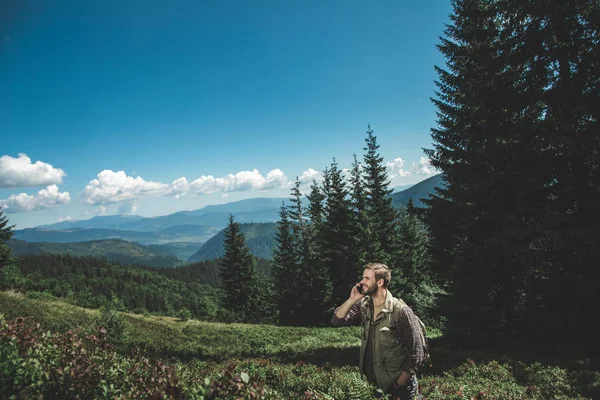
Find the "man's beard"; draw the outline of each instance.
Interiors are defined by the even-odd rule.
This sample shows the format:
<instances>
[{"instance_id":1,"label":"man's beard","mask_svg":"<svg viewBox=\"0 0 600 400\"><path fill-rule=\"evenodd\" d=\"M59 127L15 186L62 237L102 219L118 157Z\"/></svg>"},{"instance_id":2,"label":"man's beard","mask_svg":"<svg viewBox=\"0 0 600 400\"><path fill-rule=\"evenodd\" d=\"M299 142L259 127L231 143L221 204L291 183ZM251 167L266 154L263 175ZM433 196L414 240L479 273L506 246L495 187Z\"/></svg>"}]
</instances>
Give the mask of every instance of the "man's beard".
<instances>
[{"instance_id":1,"label":"man's beard","mask_svg":"<svg viewBox=\"0 0 600 400\"><path fill-rule=\"evenodd\" d=\"M366 297L367 295L371 296L377 292L377 284L375 283L374 282L371 286L367 285L367 289L363 293Z\"/></svg>"}]
</instances>

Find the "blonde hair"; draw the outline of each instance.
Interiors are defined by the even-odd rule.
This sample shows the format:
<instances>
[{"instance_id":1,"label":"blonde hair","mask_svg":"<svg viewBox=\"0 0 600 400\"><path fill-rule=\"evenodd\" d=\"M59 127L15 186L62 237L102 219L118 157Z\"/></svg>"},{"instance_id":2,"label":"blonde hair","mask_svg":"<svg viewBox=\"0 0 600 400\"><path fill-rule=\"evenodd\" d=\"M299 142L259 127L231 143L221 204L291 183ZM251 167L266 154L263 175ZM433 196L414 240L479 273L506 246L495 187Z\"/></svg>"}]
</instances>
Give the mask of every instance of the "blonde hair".
<instances>
[{"instance_id":1,"label":"blonde hair","mask_svg":"<svg viewBox=\"0 0 600 400\"><path fill-rule=\"evenodd\" d=\"M388 267L384 264L380 263L370 263L365 266L365 270L370 270L374 271L376 281L383 279L384 281L383 288L387 288L391 280L391 272Z\"/></svg>"}]
</instances>

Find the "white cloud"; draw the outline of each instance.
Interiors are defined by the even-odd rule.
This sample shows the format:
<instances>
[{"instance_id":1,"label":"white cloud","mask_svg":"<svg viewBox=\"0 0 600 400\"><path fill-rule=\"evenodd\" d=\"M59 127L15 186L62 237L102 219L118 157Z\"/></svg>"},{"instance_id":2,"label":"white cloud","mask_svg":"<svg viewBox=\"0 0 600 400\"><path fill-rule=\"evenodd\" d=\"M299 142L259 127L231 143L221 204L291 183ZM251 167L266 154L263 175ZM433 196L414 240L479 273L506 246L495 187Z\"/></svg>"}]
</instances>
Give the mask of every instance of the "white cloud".
<instances>
[{"instance_id":1,"label":"white cloud","mask_svg":"<svg viewBox=\"0 0 600 400\"><path fill-rule=\"evenodd\" d=\"M425 157L421 157L419 163L413 163L412 169L414 173L421 175L433 175L437 173L436 169L430 164L430 160Z\"/></svg>"},{"instance_id":2,"label":"white cloud","mask_svg":"<svg viewBox=\"0 0 600 400\"><path fill-rule=\"evenodd\" d=\"M188 184L188 190L193 191L197 194L208 194L220 191L225 193L239 191L264 191L277 188L283 188L287 186L288 180L284 173L280 169L275 169L267 173L266 177L261 174L258 170L254 169L253 171L242 171L235 174L229 174L221 178L216 178L211 175L206 176L204 175ZM178 188L172 192L180 195L184 194L186 188L184 178L174 181L174 188Z\"/></svg>"},{"instance_id":3,"label":"white cloud","mask_svg":"<svg viewBox=\"0 0 600 400\"><path fill-rule=\"evenodd\" d=\"M177 199L178 199L185 195L189 192L190 188L190 186L186 178L182 177L177 179L173 182L169 191L167 194L172 195Z\"/></svg>"},{"instance_id":4,"label":"white cloud","mask_svg":"<svg viewBox=\"0 0 600 400\"><path fill-rule=\"evenodd\" d=\"M125 214L134 213L136 212L138 208L137 204L133 201L128 201L120 204L117 212Z\"/></svg>"},{"instance_id":5,"label":"white cloud","mask_svg":"<svg viewBox=\"0 0 600 400\"><path fill-rule=\"evenodd\" d=\"M314 179L319 182L323 180L322 174L318 171L317 171L312 168L308 168L308 170L304 171L300 177L299 178L300 181L304 184L312 184L313 179Z\"/></svg>"},{"instance_id":6,"label":"white cloud","mask_svg":"<svg viewBox=\"0 0 600 400\"><path fill-rule=\"evenodd\" d=\"M111 170L104 170L97 175L97 179L91 180L85 188L81 195L86 203L91 204L108 204L131 200L145 196L165 195L169 190L169 185L157 182L146 181L140 176L134 178L126 175L124 171L115 172Z\"/></svg>"},{"instance_id":7,"label":"white cloud","mask_svg":"<svg viewBox=\"0 0 600 400\"><path fill-rule=\"evenodd\" d=\"M0 200L0 206L8 213L14 213L40 210L54 207L59 205L68 203L70 200L70 196L68 192L59 192L59 189L57 185L51 185L44 189L40 190L36 195L29 195L25 193L10 196L7 200Z\"/></svg>"},{"instance_id":8,"label":"white cloud","mask_svg":"<svg viewBox=\"0 0 600 400\"><path fill-rule=\"evenodd\" d=\"M97 216L100 215L105 215L107 211L106 207L101 205L94 209L94 213L95 212Z\"/></svg>"},{"instance_id":9,"label":"white cloud","mask_svg":"<svg viewBox=\"0 0 600 400\"><path fill-rule=\"evenodd\" d=\"M62 184L62 178L67 174L61 169L55 168L50 164L39 161L32 163L30 158L26 154L20 153L17 159L7 155L0 157L0 188L19 187L45 186L55 184Z\"/></svg>"},{"instance_id":10,"label":"white cloud","mask_svg":"<svg viewBox=\"0 0 600 400\"><path fill-rule=\"evenodd\" d=\"M68 216L66 217L60 217L58 218L58 222L71 221L72 219L72 217Z\"/></svg>"},{"instance_id":11,"label":"white cloud","mask_svg":"<svg viewBox=\"0 0 600 400\"><path fill-rule=\"evenodd\" d=\"M411 172L403 170L404 164L403 159L399 157L386 163L387 170L390 178L393 179L399 177L403 177L410 176Z\"/></svg>"}]
</instances>

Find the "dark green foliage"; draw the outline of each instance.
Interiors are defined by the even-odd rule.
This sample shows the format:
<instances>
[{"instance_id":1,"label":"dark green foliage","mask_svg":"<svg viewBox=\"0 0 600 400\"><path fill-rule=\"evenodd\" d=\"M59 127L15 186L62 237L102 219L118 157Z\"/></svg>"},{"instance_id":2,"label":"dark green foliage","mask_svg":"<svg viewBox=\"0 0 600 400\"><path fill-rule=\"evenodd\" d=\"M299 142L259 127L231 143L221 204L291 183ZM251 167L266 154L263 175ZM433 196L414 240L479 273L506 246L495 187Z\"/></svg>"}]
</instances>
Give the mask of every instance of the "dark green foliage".
<instances>
[{"instance_id":1,"label":"dark green foliage","mask_svg":"<svg viewBox=\"0 0 600 400\"><path fill-rule=\"evenodd\" d=\"M292 189L290 203L287 207L283 205L280 213L281 219L278 225L278 245L275 260L275 275L278 298L280 322L289 325L310 325L326 321L326 314L325 310L329 296L330 286L326 266L322 261L321 252L322 246L321 239L324 214L323 201L325 197L313 181L313 188L318 188L310 194L308 210L303 205L299 178Z\"/></svg>"},{"instance_id":2,"label":"dark green foliage","mask_svg":"<svg viewBox=\"0 0 600 400\"><path fill-rule=\"evenodd\" d=\"M11 251L6 242L12 238L14 225L8 225L8 219L3 214L2 207L0 207L0 270L6 265L10 264L14 261L11 256Z\"/></svg>"},{"instance_id":3,"label":"dark green foliage","mask_svg":"<svg viewBox=\"0 0 600 400\"><path fill-rule=\"evenodd\" d=\"M379 146L371 128L369 124L367 134L363 168L365 190L367 198L366 207L366 211L372 234L371 240L377 242L378 252L373 254L368 254L368 258L370 262L382 262L393 268L393 256L397 250L397 211L392 205L391 194L393 190L389 188L390 183L388 179L386 168L382 158L378 152Z\"/></svg>"},{"instance_id":4,"label":"dark green foliage","mask_svg":"<svg viewBox=\"0 0 600 400\"><path fill-rule=\"evenodd\" d=\"M442 171L446 185L427 201L427 222L430 228L434 271L439 278L448 283L452 295L446 304L451 333L482 342L545 338L550 343L577 340L595 348L598 344L590 316L594 314L595 294L598 290L600 257L600 226L594 222L600 212L598 109L599 66L598 1L506 2L466 0L454 2L454 14L439 47L446 58L447 69L438 68L438 92L434 102L438 111L438 127L431 130L435 148L426 151L433 166ZM573 335L571 326L577 326L582 335Z\"/></svg>"},{"instance_id":5,"label":"dark green foliage","mask_svg":"<svg viewBox=\"0 0 600 400\"><path fill-rule=\"evenodd\" d=\"M292 225L288 216L289 212L285 204L282 204L280 212L280 219L277 225L278 230L276 240L277 246L274 252L273 267L273 275L277 291L277 301L279 312L279 319L281 323L290 325L298 320L297 311L297 301L296 296L299 289L299 285L297 285L299 273L299 264L298 255L296 249L295 237L292 233Z\"/></svg>"},{"instance_id":6,"label":"dark green foliage","mask_svg":"<svg viewBox=\"0 0 600 400\"><path fill-rule=\"evenodd\" d=\"M198 263L184 267L166 269L137 266L124 266L93 257L74 257L67 255L46 255L19 256L18 266L2 269L0 281L3 287L25 291L46 292L55 296L65 298L77 305L94 308L100 307L115 296L123 302L124 308L129 310L140 309L162 314L172 314L182 308L188 308L196 318L214 318L217 312L219 292L217 287L218 264L214 261Z\"/></svg>"},{"instance_id":7,"label":"dark green foliage","mask_svg":"<svg viewBox=\"0 0 600 400\"><path fill-rule=\"evenodd\" d=\"M245 235L240 231L240 226L230 215L229 224L225 231L225 237L223 245L225 253L220 262L221 266L220 271L222 286L224 295L223 306L235 320L243 322L262 322L271 320L274 316L270 293L270 286L266 277L257 275L256 262L245 241Z\"/></svg>"},{"instance_id":8,"label":"dark green foliage","mask_svg":"<svg viewBox=\"0 0 600 400\"><path fill-rule=\"evenodd\" d=\"M357 261L354 257L355 234L353 225L354 215L348 187L342 171L334 159L330 167L324 171L323 189L326 196L325 219L322 230L322 260L329 268L329 274L332 285L332 304L339 305L347 299L351 288L357 281L358 275L356 269Z\"/></svg>"},{"instance_id":9,"label":"dark green foliage","mask_svg":"<svg viewBox=\"0 0 600 400\"><path fill-rule=\"evenodd\" d=\"M425 226L419 219L410 199L407 207L400 211L399 230L399 246L395 261L396 269L392 276L390 287L393 293L404 300L414 311L418 315L429 323L436 323L429 317L436 304L436 296L440 294L440 289L434 281L430 268L431 261L428 246L428 234Z\"/></svg>"},{"instance_id":10,"label":"dark green foliage","mask_svg":"<svg viewBox=\"0 0 600 400\"><path fill-rule=\"evenodd\" d=\"M177 312L177 316L180 320L185 321L192 319L192 315L190 311L186 308L183 308Z\"/></svg>"},{"instance_id":11,"label":"dark green foliage","mask_svg":"<svg viewBox=\"0 0 600 400\"><path fill-rule=\"evenodd\" d=\"M358 276L362 275L364 265L381 253L380 243L379 240L372 240L373 236L373 225L370 221L367 209L367 197L364 180L362 173L361 165L358 161L355 153L350 176L350 193L354 215L352 221L352 236L353 242L352 249L353 255L352 257L356 263L355 270Z\"/></svg>"},{"instance_id":12,"label":"dark green foliage","mask_svg":"<svg viewBox=\"0 0 600 400\"><path fill-rule=\"evenodd\" d=\"M100 310L100 317L95 324L105 331L109 341L114 344L122 344L125 338L125 321L119 312L124 309L123 303L117 298L114 296L102 306Z\"/></svg>"}]
</instances>

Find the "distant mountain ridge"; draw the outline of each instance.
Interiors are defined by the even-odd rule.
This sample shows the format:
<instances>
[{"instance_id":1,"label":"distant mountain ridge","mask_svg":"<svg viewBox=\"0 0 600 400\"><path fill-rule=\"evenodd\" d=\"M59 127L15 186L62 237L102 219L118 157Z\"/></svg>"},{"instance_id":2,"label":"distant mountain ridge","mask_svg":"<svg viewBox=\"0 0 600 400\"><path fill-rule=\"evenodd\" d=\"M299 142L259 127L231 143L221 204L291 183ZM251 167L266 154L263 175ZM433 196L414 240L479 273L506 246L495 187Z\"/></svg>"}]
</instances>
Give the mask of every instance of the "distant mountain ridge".
<instances>
[{"instance_id":1,"label":"distant mountain ridge","mask_svg":"<svg viewBox=\"0 0 600 400\"><path fill-rule=\"evenodd\" d=\"M272 259L272 253L276 243L277 223L240 223L240 230L245 236L247 245L254 256L266 259ZM224 249L223 244L225 236L225 228L206 242L202 246L197 252L188 259L189 262L193 262L204 261L219 258L224 255Z\"/></svg>"},{"instance_id":2,"label":"distant mountain ridge","mask_svg":"<svg viewBox=\"0 0 600 400\"><path fill-rule=\"evenodd\" d=\"M279 218L279 211L283 202L287 202L288 198L252 198L219 205L209 205L197 210L187 211L182 211L158 217L143 217L124 214L105 216L98 216L87 220L67 221L37 227L37 228L57 230L91 228L110 229L145 232L154 232L182 225L196 225L225 228L229 215L233 214L236 221L241 223L252 222L276 222Z\"/></svg>"},{"instance_id":3,"label":"distant mountain ridge","mask_svg":"<svg viewBox=\"0 0 600 400\"><path fill-rule=\"evenodd\" d=\"M131 241L146 245L149 244L161 244L169 242L195 242L199 244L204 243L218 232L220 228L195 225L191 227L187 225L180 225L156 232L149 232L93 228L76 228L65 230L34 228L29 228L21 230L15 230L13 237L16 239L32 242L48 242L61 243L82 242L96 240L118 239Z\"/></svg>"},{"instance_id":4,"label":"distant mountain ridge","mask_svg":"<svg viewBox=\"0 0 600 400\"><path fill-rule=\"evenodd\" d=\"M391 195L392 199L392 203L395 208L399 208L408 203L411 198L415 207L425 207L425 205L421 199L425 199L429 197L429 195L435 193L435 188L445 186L445 183L442 177L442 174L438 174L416 184L400 192L394 193Z\"/></svg>"}]
</instances>

